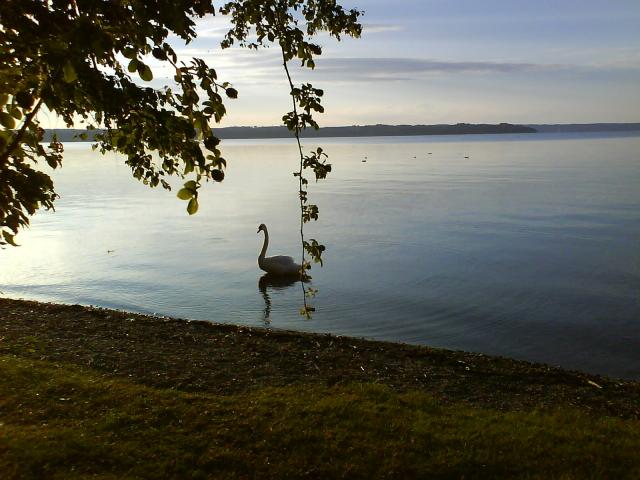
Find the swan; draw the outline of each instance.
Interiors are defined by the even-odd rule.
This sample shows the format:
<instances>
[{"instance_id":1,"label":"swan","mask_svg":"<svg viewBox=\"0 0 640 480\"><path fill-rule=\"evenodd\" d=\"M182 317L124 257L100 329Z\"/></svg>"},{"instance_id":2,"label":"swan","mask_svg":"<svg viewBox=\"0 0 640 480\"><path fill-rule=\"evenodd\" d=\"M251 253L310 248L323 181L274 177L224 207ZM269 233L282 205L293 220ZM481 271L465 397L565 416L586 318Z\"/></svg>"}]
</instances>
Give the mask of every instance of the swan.
<instances>
[{"instance_id":1,"label":"swan","mask_svg":"<svg viewBox=\"0 0 640 480\"><path fill-rule=\"evenodd\" d=\"M258 258L258 264L259 268L271 275L284 276L300 276L301 266L294 262L293 257L280 255L269 257L265 257L266 252L268 247L269 239L268 231L266 225L260 223L257 233L264 232L264 241L263 246Z\"/></svg>"}]
</instances>

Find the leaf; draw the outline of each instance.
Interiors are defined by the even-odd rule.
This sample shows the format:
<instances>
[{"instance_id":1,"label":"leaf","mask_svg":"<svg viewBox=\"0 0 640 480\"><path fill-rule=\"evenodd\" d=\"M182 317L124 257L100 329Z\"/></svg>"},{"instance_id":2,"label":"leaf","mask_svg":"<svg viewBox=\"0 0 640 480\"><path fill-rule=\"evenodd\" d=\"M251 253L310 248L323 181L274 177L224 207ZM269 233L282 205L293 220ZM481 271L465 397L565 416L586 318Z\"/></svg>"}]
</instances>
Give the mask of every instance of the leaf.
<instances>
[{"instance_id":1,"label":"leaf","mask_svg":"<svg viewBox=\"0 0 640 480\"><path fill-rule=\"evenodd\" d=\"M75 69L73 65L69 62L67 62L63 67L63 78L66 83L72 83L76 81L78 77Z\"/></svg>"},{"instance_id":2,"label":"leaf","mask_svg":"<svg viewBox=\"0 0 640 480\"><path fill-rule=\"evenodd\" d=\"M314 312L315 312L315 308L309 305L306 305L299 310L300 314L300 315L304 316L308 319L311 319L313 311Z\"/></svg>"},{"instance_id":3,"label":"leaf","mask_svg":"<svg viewBox=\"0 0 640 480\"><path fill-rule=\"evenodd\" d=\"M15 247L19 246L15 243L14 239L14 235L13 235L6 231L3 231L2 234L6 242L11 245Z\"/></svg>"},{"instance_id":4,"label":"leaf","mask_svg":"<svg viewBox=\"0 0 640 480\"><path fill-rule=\"evenodd\" d=\"M204 145L208 150L213 151L215 150L220 141L221 140L216 137L212 136L207 138L204 141Z\"/></svg>"},{"instance_id":5,"label":"leaf","mask_svg":"<svg viewBox=\"0 0 640 480\"><path fill-rule=\"evenodd\" d=\"M186 188L181 188L177 193L177 197L182 200L188 200L192 198L194 193L190 190Z\"/></svg>"},{"instance_id":6,"label":"leaf","mask_svg":"<svg viewBox=\"0 0 640 480\"><path fill-rule=\"evenodd\" d=\"M31 107L34 102L34 100L32 96L29 92L25 91L21 91L17 93L15 98L18 105L24 109L27 109ZM0 104L2 103L1 101Z\"/></svg>"},{"instance_id":7,"label":"leaf","mask_svg":"<svg viewBox=\"0 0 640 480\"><path fill-rule=\"evenodd\" d=\"M198 210L198 202L196 198L194 196L189 202L187 208L187 212L191 215L195 214Z\"/></svg>"},{"instance_id":8,"label":"leaf","mask_svg":"<svg viewBox=\"0 0 640 480\"><path fill-rule=\"evenodd\" d=\"M193 119L193 125L196 130L202 132L203 129L202 120L200 116L195 116Z\"/></svg>"},{"instance_id":9,"label":"leaf","mask_svg":"<svg viewBox=\"0 0 640 480\"><path fill-rule=\"evenodd\" d=\"M147 81L151 81L153 78L153 74L150 68L150 67L145 65L144 71L142 72L141 76L142 80Z\"/></svg>"},{"instance_id":10,"label":"leaf","mask_svg":"<svg viewBox=\"0 0 640 480\"><path fill-rule=\"evenodd\" d=\"M138 65L138 71L140 76L142 80L146 81L150 81L153 79L153 75L151 70L149 66L140 62L140 65Z\"/></svg>"},{"instance_id":11,"label":"leaf","mask_svg":"<svg viewBox=\"0 0 640 480\"><path fill-rule=\"evenodd\" d=\"M15 126L15 120L12 116L5 112L0 112L0 124L2 124L5 128L9 129L13 129Z\"/></svg>"},{"instance_id":12,"label":"leaf","mask_svg":"<svg viewBox=\"0 0 640 480\"><path fill-rule=\"evenodd\" d=\"M18 120L19 120L22 118L22 114L21 110L17 107L13 107L10 112L11 116Z\"/></svg>"},{"instance_id":13,"label":"leaf","mask_svg":"<svg viewBox=\"0 0 640 480\"><path fill-rule=\"evenodd\" d=\"M128 67L127 67L129 72L132 73L136 72L138 65L139 61L135 58L129 62Z\"/></svg>"},{"instance_id":14,"label":"leaf","mask_svg":"<svg viewBox=\"0 0 640 480\"><path fill-rule=\"evenodd\" d=\"M229 98L236 99L238 96L238 92L236 89L232 88L227 88L226 90L226 94Z\"/></svg>"},{"instance_id":15,"label":"leaf","mask_svg":"<svg viewBox=\"0 0 640 480\"><path fill-rule=\"evenodd\" d=\"M166 54L165 53L161 48L157 47L156 47L152 49L152 54L154 57L155 58L159 60L166 60L167 58Z\"/></svg>"},{"instance_id":16,"label":"leaf","mask_svg":"<svg viewBox=\"0 0 640 480\"><path fill-rule=\"evenodd\" d=\"M211 177L214 181L218 182L222 182L224 179L224 172L220 170L216 169L211 171Z\"/></svg>"},{"instance_id":17,"label":"leaf","mask_svg":"<svg viewBox=\"0 0 640 480\"><path fill-rule=\"evenodd\" d=\"M127 58L131 59L135 58L136 54L136 53L135 49L129 47L122 49L122 54Z\"/></svg>"},{"instance_id":18,"label":"leaf","mask_svg":"<svg viewBox=\"0 0 640 480\"><path fill-rule=\"evenodd\" d=\"M194 180L190 180L184 184L184 188L194 193L196 192L197 186L196 182Z\"/></svg>"}]
</instances>

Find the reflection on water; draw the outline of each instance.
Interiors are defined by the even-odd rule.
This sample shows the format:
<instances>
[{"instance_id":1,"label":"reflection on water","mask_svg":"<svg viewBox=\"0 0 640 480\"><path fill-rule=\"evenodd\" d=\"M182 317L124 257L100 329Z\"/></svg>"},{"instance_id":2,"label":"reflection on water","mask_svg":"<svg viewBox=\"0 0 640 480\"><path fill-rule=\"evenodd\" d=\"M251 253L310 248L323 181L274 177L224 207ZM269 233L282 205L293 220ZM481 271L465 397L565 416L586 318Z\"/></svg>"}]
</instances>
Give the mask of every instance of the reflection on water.
<instances>
[{"instance_id":1,"label":"reflection on water","mask_svg":"<svg viewBox=\"0 0 640 480\"><path fill-rule=\"evenodd\" d=\"M31 229L18 236L20 248L0 250L0 289L5 296L95 305L202 320L272 327L350 335L498 354L631 378L640 377L640 137L583 139L574 134L407 138L313 139L306 147L325 146L333 166L329 180L312 185L311 194L321 211L320 221L307 226L309 238L317 238L328 247L323 267L312 270L316 310L311 321L300 316L301 288L264 279L255 262L263 242L255 234L256 224L267 223L277 253L299 251L298 183L291 174L297 167L295 146L287 140L223 142L229 166L225 181L202 188L198 215L188 216L174 193L150 189L135 181L118 156L99 157L86 145L68 145L64 167L53 176L60 196L55 212L35 215Z\"/></svg>"},{"instance_id":2,"label":"reflection on water","mask_svg":"<svg viewBox=\"0 0 640 480\"><path fill-rule=\"evenodd\" d=\"M258 282L258 288L261 293L265 303L263 320L266 326L270 325L270 319L272 303L269 291L280 291L298 285L300 281L298 276L278 276L266 273L265 275L261 276Z\"/></svg>"}]
</instances>

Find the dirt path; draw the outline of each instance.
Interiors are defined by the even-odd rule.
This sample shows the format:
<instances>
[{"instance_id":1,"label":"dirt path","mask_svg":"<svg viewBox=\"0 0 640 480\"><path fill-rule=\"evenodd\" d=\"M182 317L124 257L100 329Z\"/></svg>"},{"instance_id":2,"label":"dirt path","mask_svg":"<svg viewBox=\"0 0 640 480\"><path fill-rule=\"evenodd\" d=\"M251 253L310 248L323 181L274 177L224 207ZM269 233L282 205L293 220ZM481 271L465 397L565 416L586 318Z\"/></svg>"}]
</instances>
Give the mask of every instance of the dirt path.
<instances>
[{"instance_id":1,"label":"dirt path","mask_svg":"<svg viewBox=\"0 0 640 480\"><path fill-rule=\"evenodd\" d=\"M266 386L278 386L296 383L374 382L387 384L397 389L418 389L429 392L444 402L459 401L478 406L509 410L574 406L595 414L640 418L640 383L614 380L511 359L400 344L370 341L346 337L270 330L154 317L104 309L41 303L0 298L0 353L73 364L111 375L127 377L146 385L190 391L207 391L225 394Z\"/></svg>"}]
</instances>

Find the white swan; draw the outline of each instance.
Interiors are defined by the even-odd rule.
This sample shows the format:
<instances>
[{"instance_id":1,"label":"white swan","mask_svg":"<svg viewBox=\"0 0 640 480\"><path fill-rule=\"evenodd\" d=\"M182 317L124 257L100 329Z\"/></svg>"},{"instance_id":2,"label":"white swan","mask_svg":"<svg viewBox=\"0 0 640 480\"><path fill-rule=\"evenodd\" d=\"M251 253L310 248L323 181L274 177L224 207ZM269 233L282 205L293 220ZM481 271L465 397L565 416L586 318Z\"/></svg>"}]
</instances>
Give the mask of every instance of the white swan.
<instances>
[{"instance_id":1,"label":"white swan","mask_svg":"<svg viewBox=\"0 0 640 480\"><path fill-rule=\"evenodd\" d=\"M291 276L300 275L301 267L296 263L294 261L292 257L279 255L270 257L265 257L266 252L268 247L269 239L267 228L263 223L258 228L257 234L261 231L264 231L264 243L258 258L258 264L259 268L268 273L273 275L284 276Z\"/></svg>"}]
</instances>

